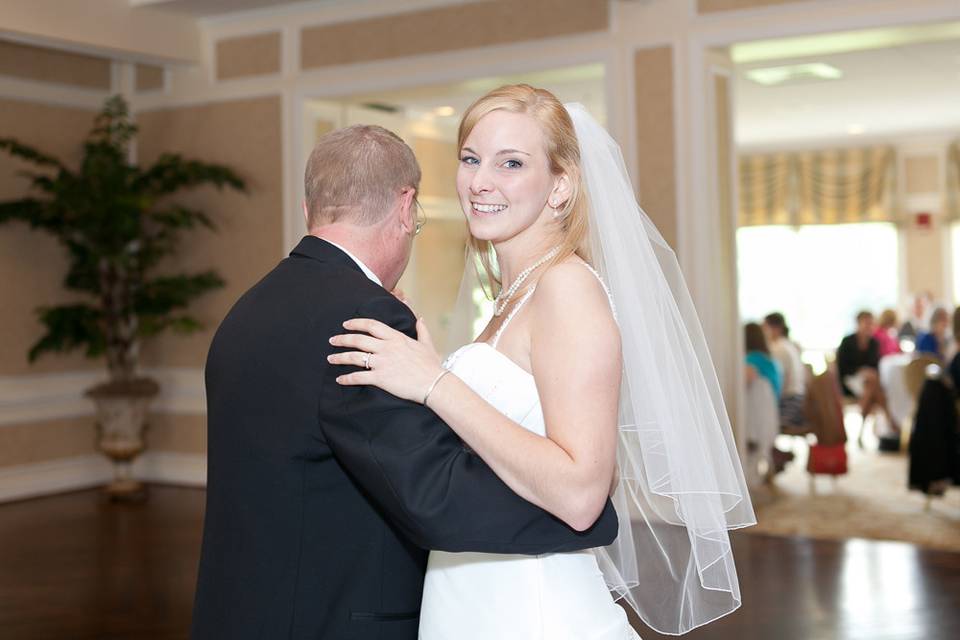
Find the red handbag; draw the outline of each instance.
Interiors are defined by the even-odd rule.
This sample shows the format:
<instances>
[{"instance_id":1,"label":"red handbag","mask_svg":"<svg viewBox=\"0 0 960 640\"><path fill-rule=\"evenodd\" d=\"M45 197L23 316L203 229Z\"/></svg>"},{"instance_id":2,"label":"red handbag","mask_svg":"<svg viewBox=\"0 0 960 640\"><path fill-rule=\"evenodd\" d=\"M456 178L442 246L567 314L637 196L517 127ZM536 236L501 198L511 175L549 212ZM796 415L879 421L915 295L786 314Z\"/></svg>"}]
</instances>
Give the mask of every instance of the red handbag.
<instances>
[{"instance_id":1,"label":"red handbag","mask_svg":"<svg viewBox=\"0 0 960 640\"><path fill-rule=\"evenodd\" d=\"M812 474L817 474L838 475L847 473L847 454L845 448L845 442L833 445L811 445L807 465L807 471Z\"/></svg>"}]
</instances>

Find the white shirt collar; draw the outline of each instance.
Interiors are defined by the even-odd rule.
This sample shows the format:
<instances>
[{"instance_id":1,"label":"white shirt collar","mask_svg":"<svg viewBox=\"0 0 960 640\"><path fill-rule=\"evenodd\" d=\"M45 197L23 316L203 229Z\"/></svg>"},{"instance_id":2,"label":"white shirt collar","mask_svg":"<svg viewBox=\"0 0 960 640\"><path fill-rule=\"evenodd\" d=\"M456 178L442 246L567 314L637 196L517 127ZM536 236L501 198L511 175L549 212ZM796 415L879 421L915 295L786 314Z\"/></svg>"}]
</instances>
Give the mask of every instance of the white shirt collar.
<instances>
[{"instance_id":1,"label":"white shirt collar","mask_svg":"<svg viewBox=\"0 0 960 640\"><path fill-rule=\"evenodd\" d=\"M342 251L355 262L365 275L372 281L381 286L383 286L381 281L373 271L358 258L348 250L342 246L325 238L324 239L325 241L333 245Z\"/></svg>"}]
</instances>

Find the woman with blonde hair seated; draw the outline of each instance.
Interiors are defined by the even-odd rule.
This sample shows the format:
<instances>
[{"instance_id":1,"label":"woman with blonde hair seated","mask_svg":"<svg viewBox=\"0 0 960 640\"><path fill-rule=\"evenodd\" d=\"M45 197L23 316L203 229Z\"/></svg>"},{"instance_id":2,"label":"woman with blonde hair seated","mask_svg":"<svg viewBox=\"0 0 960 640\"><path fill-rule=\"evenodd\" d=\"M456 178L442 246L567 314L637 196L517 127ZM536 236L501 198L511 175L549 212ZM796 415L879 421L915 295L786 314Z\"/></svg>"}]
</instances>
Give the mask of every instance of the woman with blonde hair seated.
<instances>
[{"instance_id":1,"label":"woman with blonde hair seated","mask_svg":"<svg viewBox=\"0 0 960 640\"><path fill-rule=\"evenodd\" d=\"M887 355L895 354L901 352L897 335L898 320L896 310L889 308L882 311L879 317L878 326L874 334L879 346L879 354L881 358Z\"/></svg>"}]
</instances>

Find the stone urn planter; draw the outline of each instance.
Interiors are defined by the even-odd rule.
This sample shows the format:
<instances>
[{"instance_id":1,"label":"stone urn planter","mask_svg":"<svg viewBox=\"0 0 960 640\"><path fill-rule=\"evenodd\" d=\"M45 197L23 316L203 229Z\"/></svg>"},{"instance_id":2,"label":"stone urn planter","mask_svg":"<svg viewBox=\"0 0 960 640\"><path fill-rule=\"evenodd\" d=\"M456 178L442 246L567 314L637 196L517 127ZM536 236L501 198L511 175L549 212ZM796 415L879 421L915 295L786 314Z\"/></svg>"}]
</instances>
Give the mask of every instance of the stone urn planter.
<instances>
[{"instance_id":1,"label":"stone urn planter","mask_svg":"<svg viewBox=\"0 0 960 640\"><path fill-rule=\"evenodd\" d=\"M159 385L150 378L136 378L131 380L105 382L86 391L85 395L93 400L96 406L97 425L97 446L112 462L114 474L113 479L104 487L104 491L113 498L122 499L140 497L143 492L143 485L131 475L132 462L146 448L144 436L147 424L147 417L150 405L159 392Z\"/></svg>"}]
</instances>

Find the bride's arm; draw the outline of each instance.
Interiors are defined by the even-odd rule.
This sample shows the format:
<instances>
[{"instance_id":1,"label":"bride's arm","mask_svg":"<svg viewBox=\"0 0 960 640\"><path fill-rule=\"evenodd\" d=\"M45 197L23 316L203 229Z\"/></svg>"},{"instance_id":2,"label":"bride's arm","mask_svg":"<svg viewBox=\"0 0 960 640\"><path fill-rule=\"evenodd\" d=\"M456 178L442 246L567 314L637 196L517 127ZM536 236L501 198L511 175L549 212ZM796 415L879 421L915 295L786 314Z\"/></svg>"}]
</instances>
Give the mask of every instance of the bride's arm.
<instances>
[{"instance_id":1,"label":"bride's arm","mask_svg":"<svg viewBox=\"0 0 960 640\"><path fill-rule=\"evenodd\" d=\"M607 498L616 463L617 422L621 367L620 337L605 294L591 273L580 265L569 263L551 268L540 281L531 302L531 363L545 418L547 439L532 433L501 414L455 376L444 376L429 398L428 405L519 495L553 514L580 531L591 526L601 512Z\"/></svg>"}]
</instances>

